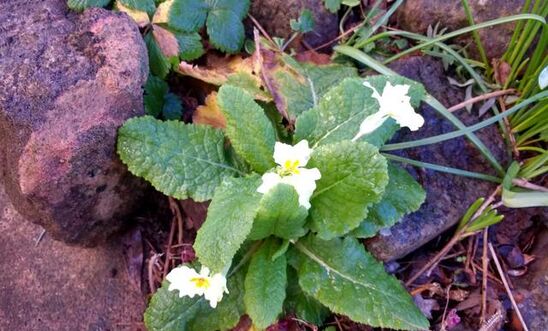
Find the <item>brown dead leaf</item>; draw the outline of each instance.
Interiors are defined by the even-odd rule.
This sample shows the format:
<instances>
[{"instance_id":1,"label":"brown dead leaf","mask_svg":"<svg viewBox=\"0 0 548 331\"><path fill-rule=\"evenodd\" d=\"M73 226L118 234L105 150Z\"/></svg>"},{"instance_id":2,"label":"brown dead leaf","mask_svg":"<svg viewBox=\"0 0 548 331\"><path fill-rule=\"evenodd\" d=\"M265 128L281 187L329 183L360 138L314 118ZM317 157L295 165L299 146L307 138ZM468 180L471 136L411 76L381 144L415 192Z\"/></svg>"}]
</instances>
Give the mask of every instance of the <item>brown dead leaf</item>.
<instances>
[{"instance_id":1,"label":"brown dead leaf","mask_svg":"<svg viewBox=\"0 0 548 331\"><path fill-rule=\"evenodd\" d=\"M496 82L500 85L505 85L511 73L512 69L510 65L508 63L498 59L494 59L492 60L492 64L494 71L494 75Z\"/></svg>"},{"instance_id":2,"label":"brown dead leaf","mask_svg":"<svg viewBox=\"0 0 548 331\"><path fill-rule=\"evenodd\" d=\"M179 50L179 45L177 40L174 34L167 30L157 25L154 25L153 30L153 35L163 54L168 57L178 56Z\"/></svg>"},{"instance_id":3,"label":"brown dead leaf","mask_svg":"<svg viewBox=\"0 0 548 331\"><path fill-rule=\"evenodd\" d=\"M255 60L253 56L246 58L245 59L238 55L229 57L223 57L210 53L208 53L206 57L206 65L202 66L194 65L187 62L181 61L178 70L180 74L189 76L214 85L221 85L225 83L230 75L242 72L247 73L255 77L260 83L260 79L255 68Z\"/></svg>"},{"instance_id":4,"label":"brown dead leaf","mask_svg":"<svg viewBox=\"0 0 548 331\"><path fill-rule=\"evenodd\" d=\"M323 65L330 64L331 62L331 58L328 54L319 53L313 50L309 50L304 52L296 54L295 58L300 62L310 63L319 65Z\"/></svg>"},{"instance_id":5,"label":"brown dead leaf","mask_svg":"<svg viewBox=\"0 0 548 331\"><path fill-rule=\"evenodd\" d=\"M197 107L193 114L193 123L198 124L203 124L212 126L218 128L226 128L226 120L219 107L217 103L217 92L213 92L206 97L205 104Z\"/></svg>"}]
</instances>

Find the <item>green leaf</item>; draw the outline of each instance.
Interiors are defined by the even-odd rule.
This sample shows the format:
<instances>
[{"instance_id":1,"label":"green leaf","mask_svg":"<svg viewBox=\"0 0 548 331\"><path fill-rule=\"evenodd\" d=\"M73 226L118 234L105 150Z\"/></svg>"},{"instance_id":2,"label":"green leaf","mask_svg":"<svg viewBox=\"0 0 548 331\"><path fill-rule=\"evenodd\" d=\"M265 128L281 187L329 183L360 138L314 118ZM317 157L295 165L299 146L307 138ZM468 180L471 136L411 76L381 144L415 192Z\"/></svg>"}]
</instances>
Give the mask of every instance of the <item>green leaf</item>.
<instances>
[{"instance_id":1,"label":"green leaf","mask_svg":"<svg viewBox=\"0 0 548 331\"><path fill-rule=\"evenodd\" d=\"M304 9L297 20L293 19L290 20L290 25L292 29L293 30L300 33L305 33L313 31L315 23L314 20L312 13L309 9Z\"/></svg>"},{"instance_id":2,"label":"green leaf","mask_svg":"<svg viewBox=\"0 0 548 331\"><path fill-rule=\"evenodd\" d=\"M272 257L279 246L279 241L272 238L264 242L256 253L252 257L245 280L245 291L244 300L247 314L251 317L254 325L263 330L275 322L278 316L282 313L285 296L287 281L286 267L287 265L285 255L282 255L273 261Z\"/></svg>"},{"instance_id":3,"label":"green leaf","mask_svg":"<svg viewBox=\"0 0 548 331\"><path fill-rule=\"evenodd\" d=\"M67 6L71 9L80 12L88 8L95 7L104 7L109 4L111 0L68 0L67 2Z\"/></svg>"},{"instance_id":4,"label":"green leaf","mask_svg":"<svg viewBox=\"0 0 548 331\"><path fill-rule=\"evenodd\" d=\"M167 83L161 79L153 75L149 75L148 79L145 86L145 94L143 98L144 100L145 112L150 115L157 117L161 114L164 106L164 97L168 92L169 88Z\"/></svg>"},{"instance_id":5,"label":"green leaf","mask_svg":"<svg viewBox=\"0 0 548 331\"><path fill-rule=\"evenodd\" d=\"M169 283L166 279L152 298L144 315L144 321L148 330L153 331L171 331L186 330L190 321L197 316L201 310L207 303L203 297L198 297L190 298L186 296L179 299L178 291L168 291Z\"/></svg>"},{"instance_id":6,"label":"green leaf","mask_svg":"<svg viewBox=\"0 0 548 331\"><path fill-rule=\"evenodd\" d=\"M157 76L163 79L167 76L171 68L171 65L167 57L164 56L161 50L156 42L153 37L151 33L148 33L144 38L148 51L149 63L150 69L153 75Z\"/></svg>"},{"instance_id":7,"label":"green leaf","mask_svg":"<svg viewBox=\"0 0 548 331\"><path fill-rule=\"evenodd\" d=\"M288 70L280 70L274 73L275 86L279 91L282 99L276 102L279 109L286 109L289 117L293 120L302 113L316 106L321 98L326 92L345 78L358 76L355 68L336 64L324 65L300 64L285 55L284 60Z\"/></svg>"},{"instance_id":8,"label":"green leaf","mask_svg":"<svg viewBox=\"0 0 548 331\"><path fill-rule=\"evenodd\" d=\"M397 279L385 272L383 265L375 260L356 239L348 237L344 239L322 240L312 235L296 243L293 251L297 257L297 267L300 285L303 290L336 313L345 315L357 322L366 324L374 327L413 330L429 328L429 322L415 305L411 297Z\"/></svg>"},{"instance_id":9,"label":"green leaf","mask_svg":"<svg viewBox=\"0 0 548 331\"><path fill-rule=\"evenodd\" d=\"M202 305L202 309L198 312L197 316L190 322L190 331L206 331L229 330L235 327L238 323L242 315L245 315L244 294L244 289L245 269L243 268L227 279L227 286L229 293L224 295L223 299L214 310L207 303Z\"/></svg>"},{"instance_id":10,"label":"green leaf","mask_svg":"<svg viewBox=\"0 0 548 331\"><path fill-rule=\"evenodd\" d=\"M254 101L253 97L242 89L234 86L224 85L219 89L217 100L219 106L227 121L226 133L235 149L257 172L263 173L275 166L273 158L275 139L275 132L273 127L261 107Z\"/></svg>"},{"instance_id":11,"label":"green leaf","mask_svg":"<svg viewBox=\"0 0 548 331\"><path fill-rule=\"evenodd\" d=\"M163 116L166 120L177 120L181 119L183 110L182 108L181 99L176 95L172 93L167 93L164 98L164 104L162 112Z\"/></svg>"},{"instance_id":12,"label":"green leaf","mask_svg":"<svg viewBox=\"0 0 548 331\"><path fill-rule=\"evenodd\" d=\"M156 9L156 8L154 0L116 0L118 1L123 5L130 8L131 9L142 11L148 13L149 15L153 15Z\"/></svg>"},{"instance_id":13,"label":"green leaf","mask_svg":"<svg viewBox=\"0 0 548 331\"><path fill-rule=\"evenodd\" d=\"M335 144L325 145L315 149L307 166L311 168L317 167L320 171L322 177L317 182L317 187L311 200L310 219L310 226L322 239L329 239L343 235L357 227L367 215L368 207L380 200L388 182L387 167L385 158L379 154L377 149L370 144L362 142L356 143L348 141L344 141Z\"/></svg>"},{"instance_id":14,"label":"green leaf","mask_svg":"<svg viewBox=\"0 0 548 331\"><path fill-rule=\"evenodd\" d=\"M197 32L188 33L171 30L174 34L177 40L179 47L179 54L180 58L186 61L191 61L196 59L202 56L205 52L202 44L201 37Z\"/></svg>"},{"instance_id":15,"label":"green leaf","mask_svg":"<svg viewBox=\"0 0 548 331\"><path fill-rule=\"evenodd\" d=\"M224 137L221 131L208 126L190 125L175 121L162 122L149 116L129 119L119 130L117 149L121 159L134 175L142 177L150 182L159 191L167 195L180 199L192 198L197 201L204 201L212 198L214 190L222 182L223 178L236 175L241 173L227 162L224 152Z\"/></svg>"},{"instance_id":16,"label":"green leaf","mask_svg":"<svg viewBox=\"0 0 548 331\"><path fill-rule=\"evenodd\" d=\"M287 268L289 280L287 290L287 296L284 305L287 313L294 313L297 318L306 321L315 325L322 325L324 321L330 314L329 310L315 299L303 291L298 284L298 277L296 271L292 268Z\"/></svg>"},{"instance_id":17,"label":"green leaf","mask_svg":"<svg viewBox=\"0 0 548 331\"><path fill-rule=\"evenodd\" d=\"M243 45L245 34L243 23L242 23L240 18L232 10L224 9L214 9L209 14L207 20L207 31L211 44L221 51L228 53L237 53Z\"/></svg>"},{"instance_id":18,"label":"green leaf","mask_svg":"<svg viewBox=\"0 0 548 331\"><path fill-rule=\"evenodd\" d=\"M290 240L298 238L307 233L304 227L308 213L307 209L299 205L298 198L298 194L292 186L285 184L278 184L262 197L257 215L249 238L253 240L263 239L271 235Z\"/></svg>"},{"instance_id":19,"label":"green leaf","mask_svg":"<svg viewBox=\"0 0 548 331\"><path fill-rule=\"evenodd\" d=\"M422 85L402 77L390 76L372 76L365 79L348 78L327 92L319 102L318 106L305 113L296 120L295 141L306 139L314 146L318 146L344 140L350 140L358 133L360 125L366 117L375 113L379 110L378 101L372 97L373 90L362 85L367 81L381 93L388 81L392 84L405 84L410 85L409 95L411 99L411 105L417 108L424 94ZM394 120L390 119L379 128L373 132L359 139L370 143L378 147L382 146L397 130L399 126Z\"/></svg>"},{"instance_id":20,"label":"green leaf","mask_svg":"<svg viewBox=\"0 0 548 331\"><path fill-rule=\"evenodd\" d=\"M382 200L370 208L367 218L362 222L358 228L353 231L352 235L359 238L366 238L374 236L380 229L390 227L400 220L404 215L418 210L425 199L426 193L419 183L403 169L388 162L388 169L389 181L386 187Z\"/></svg>"},{"instance_id":21,"label":"green leaf","mask_svg":"<svg viewBox=\"0 0 548 331\"><path fill-rule=\"evenodd\" d=\"M261 89L260 82L256 79L257 77L243 71L234 73L228 76L225 84L239 87L243 89L250 94L254 96L255 99L266 101L271 101L272 99L271 95L267 92Z\"/></svg>"},{"instance_id":22,"label":"green leaf","mask_svg":"<svg viewBox=\"0 0 548 331\"><path fill-rule=\"evenodd\" d=\"M227 282L227 286L229 293L224 295L223 299L214 310L202 296L191 298L186 296L179 299L178 291L168 291L169 282L165 281L152 298L144 315L144 319L145 325L149 331L179 331L183 330L196 331L206 331L227 330L236 326L244 312L243 293L244 275L243 270L236 273L229 278Z\"/></svg>"},{"instance_id":23,"label":"green leaf","mask_svg":"<svg viewBox=\"0 0 548 331\"><path fill-rule=\"evenodd\" d=\"M330 12L335 13L339 10L342 4L342 0L324 0L324 4L325 6Z\"/></svg>"},{"instance_id":24,"label":"green leaf","mask_svg":"<svg viewBox=\"0 0 548 331\"><path fill-rule=\"evenodd\" d=\"M165 16L158 22L166 23L171 27L178 30L186 32L197 32L204 25L208 11L208 4L203 0L171 0L163 3L159 6L159 10L164 14L158 16Z\"/></svg>"},{"instance_id":25,"label":"green leaf","mask_svg":"<svg viewBox=\"0 0 548 331\"><path fill-rule=\"evenodd\" d=\"M261 194L256 191L262 180L256 175L240 178L228 178L215 190L215 194L209 207L206 220L198 232L194 245L197 257L201 263L211 269L214 273L226 271L230 266L234 256L251 231L254 219L258 211Z\"/></svg>"},{"instance_id":26,"label":"green leaf","mask_svg":"<svg viewBox=\"0 0 548 331\"><path fill-rule=\"evenodd\" d=\"M221 51L232 53L238 52L243 45L244 37L244 28L242 20L246 15L249 8L249 0L172 0L161 5L159 9L161 13L155 16L155 22L162 23L167 23L170 27L187 32L196 32L206 24L211 44Z\"/></svg>"}]
</instances>

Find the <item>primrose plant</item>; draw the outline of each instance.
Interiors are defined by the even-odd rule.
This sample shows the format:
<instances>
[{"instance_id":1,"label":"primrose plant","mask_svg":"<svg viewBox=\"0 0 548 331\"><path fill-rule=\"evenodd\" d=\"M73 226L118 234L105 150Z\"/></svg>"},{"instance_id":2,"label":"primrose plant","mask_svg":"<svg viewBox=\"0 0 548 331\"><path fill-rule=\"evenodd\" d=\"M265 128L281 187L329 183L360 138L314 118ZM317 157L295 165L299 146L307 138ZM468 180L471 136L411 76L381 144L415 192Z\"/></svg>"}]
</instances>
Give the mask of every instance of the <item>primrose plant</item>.
<instances>
[{"instance_id":1,"label":"primrose plant","mask_svg":"<svg viewBox=\"0 0 548 331\"><path fill-rule=\"evenodd\" d=\"M425 197L424 191L405 170L387 162L378 149L402 126L417 130L425 121L414 111L424 94L422 85L400 77L375 76L363 79L358 77L346 78L320 95L315 95L312 108L296 116L294 126L280 134L279 126L245 89L224 84L217 93L217 104L227 123L224 129L175 121L161 121L148 116L128 120L119 132L118 153L131 172L148 180L161 192L178 199L211 200L206 220L198 232L194 245L197 261L173 269L153 297L145 314L145 323L150 330L226 330L234 327L242 315L247 314L257 329L265 329L284 314L293 314L299 319L320 325L330 312L346 315L354 321L377 327L397 329L428 329L428 322L398 280L385 272L383 266L368 253L358 239L372 236L382 228L393 225L405 214L418 209Z\"/></svg>"}]
</instances>

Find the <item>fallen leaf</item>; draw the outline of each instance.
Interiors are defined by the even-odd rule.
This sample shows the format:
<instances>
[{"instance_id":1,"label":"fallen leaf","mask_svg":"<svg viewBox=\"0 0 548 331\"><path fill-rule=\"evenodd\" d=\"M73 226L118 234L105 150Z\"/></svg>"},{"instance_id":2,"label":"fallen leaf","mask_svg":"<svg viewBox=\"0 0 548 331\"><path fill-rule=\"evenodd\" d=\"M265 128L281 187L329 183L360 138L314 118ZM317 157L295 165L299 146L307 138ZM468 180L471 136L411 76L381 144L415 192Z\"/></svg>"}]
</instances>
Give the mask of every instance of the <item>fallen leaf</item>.
<instances>
[{"instance_id":1,"label":"fallen leaf","mask_svg":"<svg viewBox=\"0 0 548 331\"><path fill-rule=\"evenodd\" d=\"M133 9L123 5L123 4L118 1L116 1L115 6L115 8L122 12L126 13L129 16L135 21L140 28L142 28L149 24L150 22L149 16L146 12Z\"/></svg>"},{"instance_id":2,"label":"fallen leaf","mask_svg":"<svg viewBox=\"0 0 548 331\"><path fill-rule=\"evenodd\" d=\"M331 56L327 55L328 54L319 53L313 50L310 50L296 54L295 58L300 62L306 63L310 63L314 64L321 65L329 64L331 61Z\"/></svg>"},{"instance_id":3,"label":"fallen leaf","mask_svg":"<svg viewBox=\"0 0 548 331\"><path fill-rule=\"evenodd\" d=\"M218 128L226 128L226 120L219 107L217 101L217 92L213 92L206 97L205 104L197 107L193 114L193 123L198 124L203 124L212 126Z\"/></svg>"},{"instance_id":4,"label":"fallen leaf","mask_svg":"<svg viewBox=\"0 0 548 331\"><path fill-rule=\"evenodd\" d=\"M167 30L155 24L152 32L154 37L164 56L168 57L178 56L179 52L179 45L177 39L174 34Z\"/></svg>"},{"instance_id":5,"label":"fallen leaf","mask_svg":"<svg viewBox=\"0 0 548 331\"><path fill-rule=\"evenodd\" d=\"M510 65L506 62L498 59L494 59L492 60L492 64L494 71L494 77L496 81L499 85L504 86L506 83L511 73L512 69Z\"/></svg>"},{"instance_id":6,"label":"fallen leaf","mask_svg":"<svg viewBox=\"0 0 548 331\"><path fill-rule=\"evenodd\" d=\"M247 73L252 76L255 76L257 81L261 79L256 75L258 72L255 67L255 60L253 56L245 58L245 59L238 55L229 57L221 57L212 53L208 53L206 57L206 65L202 66L194 65L190 63L182 61L179 65L178 70L180 74L192 77L214 85L221 85L225 83L230 75L240 72Z\"/></svg>"}]
</instances>

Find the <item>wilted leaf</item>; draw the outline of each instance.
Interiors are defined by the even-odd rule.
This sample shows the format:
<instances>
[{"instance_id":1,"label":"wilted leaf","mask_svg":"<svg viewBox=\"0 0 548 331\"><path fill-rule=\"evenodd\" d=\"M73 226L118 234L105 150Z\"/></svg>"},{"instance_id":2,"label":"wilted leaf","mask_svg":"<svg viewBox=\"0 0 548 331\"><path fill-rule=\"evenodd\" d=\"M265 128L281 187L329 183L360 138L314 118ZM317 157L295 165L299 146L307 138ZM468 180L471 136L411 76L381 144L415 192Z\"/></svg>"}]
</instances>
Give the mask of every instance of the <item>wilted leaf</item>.
<instances>
[{"instance_id":1,"label":"wilted leaf","mask_svg":"<svg viewBox=\"0 0 548 331\"><path fill-rule=\"evenodd\" d=\"M212 126L221 129L226 127L226 119L220 110L217 101L217 92L213 92L206 97L205 104L200 106L194 111L193 116L193 123L198 124L204 124Z\"/></svg>"},{"instance_id":2,"label":"wilted leaf","mask_svg":"<svg viewBox=\"0 0 548 331\"><path fill-rule=\"evenodd\" d=\"M145 11L141 11L136 9L133 9L124 5L119 1L116 1L115 6L116 9L127 14L135 21L140 28L144 27L150 23L150 20L148 15Z\"/></svg>"},{"instance_id":3,"label":"wilted leaf","mask_svg":"<svg viewBox=\"0 0 548 331\"><path fill-rule=\"evenodd\" d=\"M155 24L152 32L155 40L163 54L163 55L167 57L178 56L179 50L177 39L174 34L167 30Z\"/></svg>"}]
</instances>

